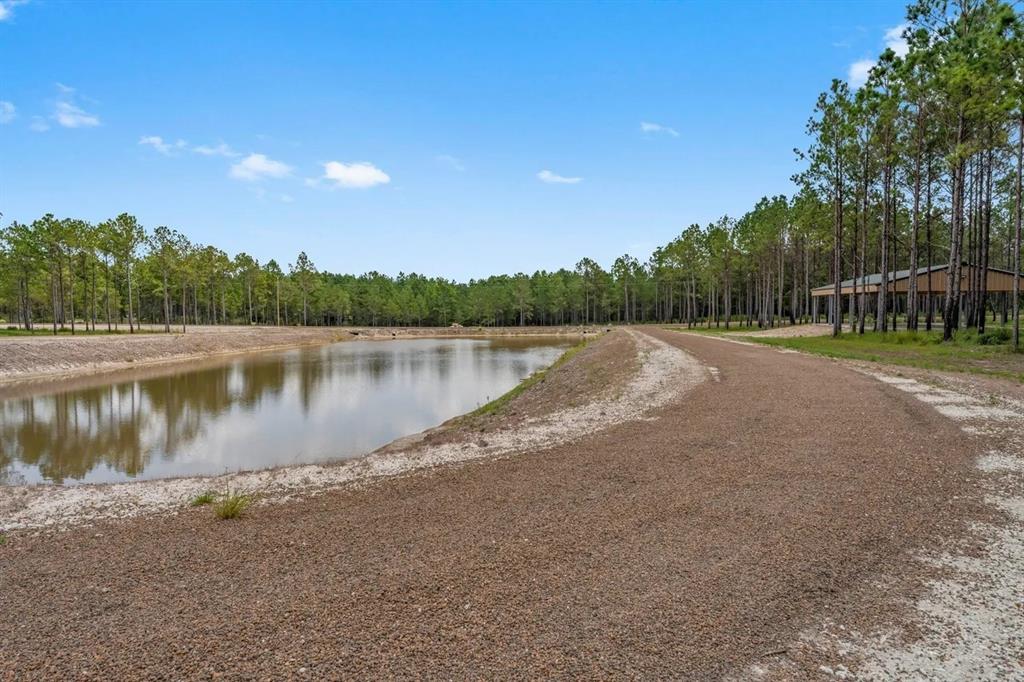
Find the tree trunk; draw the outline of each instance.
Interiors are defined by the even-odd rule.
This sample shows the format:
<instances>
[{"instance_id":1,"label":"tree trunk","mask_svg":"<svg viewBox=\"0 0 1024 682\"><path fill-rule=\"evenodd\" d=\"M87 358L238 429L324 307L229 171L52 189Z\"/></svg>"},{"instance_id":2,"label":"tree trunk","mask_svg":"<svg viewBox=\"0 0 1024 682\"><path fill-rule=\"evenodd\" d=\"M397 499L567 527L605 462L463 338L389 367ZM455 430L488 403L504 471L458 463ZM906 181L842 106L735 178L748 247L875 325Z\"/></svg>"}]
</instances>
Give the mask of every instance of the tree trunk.
<instances>
[{"instance_id":1,"label":"tree trunk","mask_svg":"<svg viewBox=\"0 0 1024 682\"><path fill-rule=\"evenodd\" d=\"M952 180L952 206L949 266L947 273L943 314L943 341L950 341L954 332L959 325L959 311L961 287L961 258L964 226L963 217L965 161L959 158L955 162ZM961 111L958 122L957 143L958 154L965 137L965 126L964 115Z\"/></svg>"},{"instance_id":2,"label":"tree trunk","mask_svg":"<svg viewBox=\"0 0 1024 682\"><path fill-rule=\"evenodd\" d=\"M1020 342L1020 280L1021 258L1022 220L1024 216L1024 171L1024 109L1019 117L1017 160L1016 187L1016 201L1013 255L1013 299L1012 303L1013 319L1013 328L1012 337L1014 350L1019 352Z\"/></svg>"}]
</instances>

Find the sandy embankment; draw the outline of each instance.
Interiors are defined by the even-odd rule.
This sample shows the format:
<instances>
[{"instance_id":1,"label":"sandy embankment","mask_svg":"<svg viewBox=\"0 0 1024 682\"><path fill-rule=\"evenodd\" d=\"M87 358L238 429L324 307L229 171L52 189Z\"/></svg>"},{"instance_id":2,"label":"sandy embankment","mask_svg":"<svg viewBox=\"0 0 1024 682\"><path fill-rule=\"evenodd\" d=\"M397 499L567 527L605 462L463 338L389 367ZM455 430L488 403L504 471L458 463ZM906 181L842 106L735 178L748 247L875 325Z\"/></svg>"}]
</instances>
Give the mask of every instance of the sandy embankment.
<instances>
[{"instance_id":1,"label":"sandy embankment","mask_svg":"<svg viewBox=\"0 0 1024 682\"><path fill-rule=\"evenodd\" d=\"M227 355L359 339L384 339L430 337L468 337L595 334L604 330L594 327L504 327L419 328L385 327L366 328L350 327L288 327L199 326L168 334L152 332L106 336L37 336L0 338L0 398L11 384L34 384L105 372L131 370L161 364L215 358Z\"/></svg>"},{"instance_id":2,"label":"sandy embankment","mask_svg":"<svg viewBox=\"0 0 1024 682\"><path fill-rule=\"evenodd\" d=\"M0 517L4 530L65 527L101 520L175 511L186 508L189 500L203 491L228 489L257 492L264 504L435 466L537 450L574 441L613 424L641 418L643 414L666 404L708 376L699 363L688 353L646 334L625 330L602 338L549 376L505 406L498 415L457 419L448 425L396 442L362 458L326 465L306 465L209 477L195 477L116 484L72 486L16 486L0 489Z\"/></svg>"}]
</instances>

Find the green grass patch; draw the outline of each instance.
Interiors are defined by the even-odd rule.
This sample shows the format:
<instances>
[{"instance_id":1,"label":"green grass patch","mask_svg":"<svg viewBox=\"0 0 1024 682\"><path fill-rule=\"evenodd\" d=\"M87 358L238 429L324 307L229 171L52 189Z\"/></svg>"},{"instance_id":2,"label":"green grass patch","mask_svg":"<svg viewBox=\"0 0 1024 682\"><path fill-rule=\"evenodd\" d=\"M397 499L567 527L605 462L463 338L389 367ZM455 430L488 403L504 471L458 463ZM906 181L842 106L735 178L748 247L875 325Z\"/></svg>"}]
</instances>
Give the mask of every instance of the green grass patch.
<instances>
[{"instance_id":1,"label":"green grass patch","mask_svg":"<svg viewBox=\"0 0 1024 682\"><path fill-rule=\"evenodd\" d=\"M251 495L240 493L232 493L229 491L214 504L213 508L216 517L223 520L235 519L241 517L252 504L254 500Z\"/></svg>"},{"instance_id":2,"label":"green grass patch","mask_svg":"<svg viewBox=\"0 0 1024 682\"><path fill-rule=\"evenodd\" d=\"M474 417L493 414L499 410L515 398L531 387L543 381L549 372L563 365L585 348L589 342L585 340L567 349L550 367L536 371L503 395L489 402L465 416Z\"/></svg>"},{"instance_id":3,"label":"green grass patch","mask_svg":"<svg viewBox=\"0 0 1024 682\"><path fill-rule=\"evenodd\" d=\"M1009 329L998 327L979 335L976 330L958 331L950 342L942 342L941 331L866 332L862 335L846 332L837 337L819 336L781 338L754 336L745 339L760 344L786 348L836 358L876 362L942 371L966 372L991 375L1015 380L1024 383L1024 354L1014 353L1009 343Z\"/></svg>"},{"instance_id":4,"label":"green grass patch","mask_svg":"<svg viewBox=\"0 0 1024 682\"><path fill-rule=\"evenodd\" d=\"M191 499L190 504L191 507L197 507L209 505L215 502L217 495L214 491L206 491L197 495Z\"/></svg>"}]
</instances>

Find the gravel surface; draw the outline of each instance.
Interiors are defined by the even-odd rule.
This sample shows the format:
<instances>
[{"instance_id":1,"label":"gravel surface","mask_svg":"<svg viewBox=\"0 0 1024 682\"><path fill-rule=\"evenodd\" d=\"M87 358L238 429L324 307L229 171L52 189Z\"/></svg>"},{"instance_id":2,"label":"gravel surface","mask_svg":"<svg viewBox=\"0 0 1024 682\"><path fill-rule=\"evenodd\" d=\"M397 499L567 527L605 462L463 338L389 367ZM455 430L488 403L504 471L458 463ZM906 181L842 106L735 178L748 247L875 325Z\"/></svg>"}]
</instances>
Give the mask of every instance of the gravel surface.
<instances>
[{"instance_id":1,"label":"gravel surface","mask_svg":"<svg viewBox=\"0 0 1024 682\"><path fill-rule=\"evenodd\" d=\"M634 409L622 423L585 423L589 436L548 447L533 441L517 455L442 466L285 504L262 506L241 520L220 523L206 509L102 524L53 535L13 535L0 550L0 674L14 678L250 678L429 677L433 678L652 677L718 679L780 656L821 614L850 607L881 620L897 595L864 592L862 584L902 571L909 555L963 532L966 520L977 514L979 444L951 421L914 396L827 360L666 331L644 330L652 339L648 353L669 357L662 344L682 347L704 364L708 380L694 386L692 363L682 362L645 381L671 396ZM789 677L821 677L821 669L795 665Z\"/></svg>"},{"instance_id":2,"label":"gravel surface","mask_svg":"<svg viewBox=\"0 0 1024 682\"><path fill-rule=\"evenodd\" d=\"M1019 383L994 378L879 367L868 363L854 363L861 371L913 397L954 421L986 449L973 463L980 474L979 488L971 498L984 505L965 532L953 534L908 557L900 572L864 585L859 607L899 597L887 607L885 619L851 609L824 614L791 645L792 660L747 670L762 679L790 679L797 662L828 677L879 680L961 680L984 681L1024 680L1024 635L1020 626L1024 601L1024 391Z\"/></svg>"}]
</instances>

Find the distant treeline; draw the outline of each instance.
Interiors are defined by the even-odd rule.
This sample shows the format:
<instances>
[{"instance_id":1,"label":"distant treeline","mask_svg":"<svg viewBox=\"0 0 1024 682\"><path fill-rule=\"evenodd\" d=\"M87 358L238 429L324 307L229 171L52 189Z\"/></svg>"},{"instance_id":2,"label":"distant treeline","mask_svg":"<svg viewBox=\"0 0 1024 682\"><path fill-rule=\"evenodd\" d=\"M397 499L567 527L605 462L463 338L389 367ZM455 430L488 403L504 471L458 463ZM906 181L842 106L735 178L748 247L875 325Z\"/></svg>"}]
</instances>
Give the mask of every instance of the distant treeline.
<instances>
[{"instance_id":1,"label":"distant treeline","mask_svg":"<svg viewBox=\"0 0 1024 682\"><path fill-rule=\"evenodd\" d=\"M964 261L1019 271L1024 153L1024 39L1021 15L1009 4L993 0L922 0L909 7L900 55L887 48L858 90L837 79L819 98L808 126L811 143L799 156L804 163L795 197L765 197L741 218L724 217L707 226L692 225L642 263L626 254L606 268L585 257L571 269L495 276L463 283L411 274L390 277L373 271L359 276L319 272L305 252L283 269L274 259L262 264L244 253L232 257L215 247L197 244L166 226L147 231L127 213L99 224L47 215L29 224L13 223L0 231L0 317L26 328L44 321L54 329L81 323L90 327L162 323L167 328L192 324L527 325L671 321L728 325L737 320L765 325L814 319L820 313L809 292L813 286L874 273L945 263L958 273ZM907 326L932 325L935 310L948 338L961 325L983 328L988 313L1017 316L1019 295L992 301L979 281L964 295L959 277L952 277L941 301L918 295L914 277L906 296L887 291L838 297L835 333L846 318L856 330L889 328L888 315L907 314Z\"/></svg>"}]
</instances>

